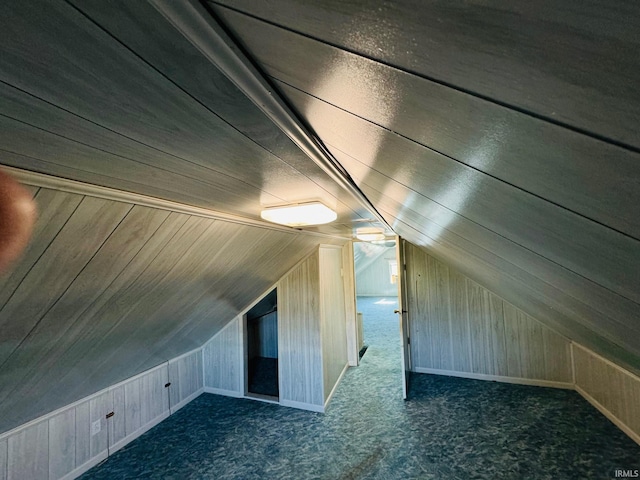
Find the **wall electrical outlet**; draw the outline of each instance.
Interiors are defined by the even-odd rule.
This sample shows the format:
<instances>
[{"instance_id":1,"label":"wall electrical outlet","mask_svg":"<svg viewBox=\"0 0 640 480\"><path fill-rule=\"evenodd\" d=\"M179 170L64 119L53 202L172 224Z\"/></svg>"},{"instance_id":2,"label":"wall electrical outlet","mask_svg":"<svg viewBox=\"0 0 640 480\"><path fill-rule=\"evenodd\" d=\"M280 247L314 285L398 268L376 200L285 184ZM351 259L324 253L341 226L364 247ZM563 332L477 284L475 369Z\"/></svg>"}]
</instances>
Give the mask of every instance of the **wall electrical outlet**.
<instances>
[{"instance_id":1,"label":"wall electrical outlet","mask_svg":"<svg viewBox=\"0 0 640 480\"><path fill-rule=\"evenodd\" d=\"M98 434L101 430L101 420L99 419L91 423L91 434L92 436Z\"/></svg>"}]
</instances>

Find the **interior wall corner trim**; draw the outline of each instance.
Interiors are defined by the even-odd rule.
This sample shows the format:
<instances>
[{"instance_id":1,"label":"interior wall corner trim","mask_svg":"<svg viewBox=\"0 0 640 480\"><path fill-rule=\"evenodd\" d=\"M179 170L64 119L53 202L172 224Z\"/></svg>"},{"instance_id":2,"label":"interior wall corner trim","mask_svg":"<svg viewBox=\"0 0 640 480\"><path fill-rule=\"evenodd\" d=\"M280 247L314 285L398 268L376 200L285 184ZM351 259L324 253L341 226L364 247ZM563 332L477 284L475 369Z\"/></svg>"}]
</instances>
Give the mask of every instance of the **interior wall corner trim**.
<instances>
[{"instance_id":1,"label":"interior wall corner trim","mask_svg":"<svg viewBox=\"0 0 640 480\"><path fill-rule=\"evenodd\" d=\"M347 237L277 225L267 222L195 206L135 193L40 173L4 165L0 165L1 169L14 177L21 183L38 187L62 191L120 202L133 204L195 216L283 232L308 235L324 238L340 239L347 241L351 237Z\"/></svg>"}]
</instances>

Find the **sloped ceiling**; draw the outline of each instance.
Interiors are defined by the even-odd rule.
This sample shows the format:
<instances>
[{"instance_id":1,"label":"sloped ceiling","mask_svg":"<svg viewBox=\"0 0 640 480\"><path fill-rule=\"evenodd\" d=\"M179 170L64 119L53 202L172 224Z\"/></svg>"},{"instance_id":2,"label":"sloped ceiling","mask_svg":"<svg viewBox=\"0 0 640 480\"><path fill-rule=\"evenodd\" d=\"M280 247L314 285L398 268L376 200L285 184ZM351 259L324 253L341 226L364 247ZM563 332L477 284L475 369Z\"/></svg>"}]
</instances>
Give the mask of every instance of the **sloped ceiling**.
<instances>
[{"instance_id":1,"label":"sloped ceiling","mask_svg":"<svg viewBox=\"0 0 640 480\"><path fill-rule=\"evenodd\" d=\"M35 194L40 213L33 240L18 265L0 280L0 432L76 400L200 346L276 282L279 278L318 243L344 243L338 239L250 226L49 189L41 188Z\"/></svg>"},{"instance_id":2,"label":"sloped ceiling","mask_svg":"<svg viewBox=\"0 0 640 480\"><path fill-rule=\"evenodd\" d=\"M640 68L639 46L640 8L637 2L484 2L394 1L372 6L366 2L276 0L267 3L244 0L222 0L208 5L322 140L396 232L459 269L557 330L637 370L640 366L640 136L640 86L632 73Z\"/></svg>"},{"instance_id":3,"label":"sloped ceiling","mask_svg":"<svg viewBox=\"0 0 640 480\"><path fill-rule=\"evenodd\" d=\"M640 131L639 36L640 3L634 1L498 2L395 1L391 2L273 0L268 2L228 0L205 3L338 161L395 231L553 328L640 373ZM3 39L0 45L0 164L217 211L255 223L264 205L319 199L339 212L338 222L314 229L323 234L349 236L356 226L375 224L375 217L315 164L148 2L92 0L37 0L5 4L0 22ZM316 244L344 240L226 222L43 188L34 192L41 210L37 233L22 262L2 280L0 320L0 432L199 345Z\"/></svg>"}]
</instances>

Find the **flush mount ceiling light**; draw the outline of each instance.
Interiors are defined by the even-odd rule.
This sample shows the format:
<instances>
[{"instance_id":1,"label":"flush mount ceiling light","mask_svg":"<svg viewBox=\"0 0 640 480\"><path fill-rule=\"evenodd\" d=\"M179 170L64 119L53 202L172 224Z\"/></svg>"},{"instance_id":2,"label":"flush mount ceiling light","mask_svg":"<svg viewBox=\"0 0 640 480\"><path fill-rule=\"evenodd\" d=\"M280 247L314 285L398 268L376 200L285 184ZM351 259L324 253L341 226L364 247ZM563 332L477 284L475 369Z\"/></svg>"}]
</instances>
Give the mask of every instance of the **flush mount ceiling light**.
<instances>
[{"instance_id":1,"label":"flush mount ceiling light","mask_svg":"<svg viewBox=\"0 0 640 480\"><path fill-rule=\"evenodd\" d=\"M337 216L336 212L327 207L320 202L309 202L307 203L265 208L261 213L261 218L267 221L288 226L296 227L325 224L336 220Z\"/></svg>"},{"instance_id":2,"label":"flush mount ceiling light","mask_svg":"<svg viewBox=\"0 0 640 480\"><path fill-rule=\"evenodd\" d=\"M382 228L372 227L364 227L356 229L356 238L359 240L369 242L384 240L385 238L384 230Z\"/></svg>"}]
</instances>

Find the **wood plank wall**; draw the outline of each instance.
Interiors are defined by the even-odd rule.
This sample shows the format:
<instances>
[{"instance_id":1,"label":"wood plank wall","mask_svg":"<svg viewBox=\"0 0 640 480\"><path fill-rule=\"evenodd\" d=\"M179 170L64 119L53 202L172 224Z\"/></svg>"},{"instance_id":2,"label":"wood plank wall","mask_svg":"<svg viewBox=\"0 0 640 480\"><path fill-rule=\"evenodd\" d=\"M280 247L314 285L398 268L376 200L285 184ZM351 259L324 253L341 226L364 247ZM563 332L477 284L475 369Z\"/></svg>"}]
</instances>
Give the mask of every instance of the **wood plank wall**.
<instances>
[{"instance_id":1,"label":"wood plank wall","mask_svg":"<svg viewBox=\"0 0 640 480\"><path fill-rule=\"evenodd\" d=\"M354 252L353 242L349 242L342 247L342 268L345 293L346 331L347 345L347 353L350 366L357 366L359 361L358 330L356 303Z\"/></svg>"},{"instance_id":2,"label":"wood plank wall","mask_svg":"<svg viewBox=\"0 0 640 480\"><path fill-rule=\"evenodd\" d=\"M407 243L407 267L411 344L412 371L432 373L445 373L478 378L495 377L522 383L534 383L568 387L572 382L569 340L553 331L463 275L430 256L422 249Z\"/></svg>"},{"instance_id":3,"label":"wood plank wall","mask_svg":"<svg viewBox=\"0 0 640 480\"><path fill-rule=\"evenodd\" d=\"M280 404L322 410L324 404L323 385L323 372L321 344L319 252L317 250L277 283L278 294L279 321L278 338L279 350Z\"/></svg>"},{"instance_id":4,"label":"wood plank wall","mask_svg":"<svg viewBox=\"0 0 640 480\"><path fill-rule=\"evenodd\" d=\"M240 397L244 395L244 357L243 346L242 317L238 316L230 322L208 342L203 346L204 378L205 391L229 396Z\"/></svg>"},{"instance_id":5,"label":"wood plank wall","mask_svg":"<svg viewBox=\"0 0 640 480\"><path fill-rule=\"evenodd\" d=\"M319 250L320 280L320 307L323 369L324 397L325 404L329 399L334 389L348 365L347 350L345 296L342 271L342 252L340 247L321 246Z\"/></svg>"},{"instance_id":6,"label":"wood plank wall","mask_svg":"<svg viewBox=\"0 0 640 480\"><path fill-rule=\"evenodd\" d=\"M574 343L572 347L575 372L575 389L640 445L640 378L625 370L585 348Z\"/></svg>"},{"instance_id":7,"label":"wood plank wall","mask_svg":"<svg viewBox=\"0 0 640 480\"><path fill-rule=\"evenodd\" d=\"M97 393L30 422L18 428L0 435L0 480L51 480L75 478L154 426L176 410L202 393L202 351L198 349L110 387ZM100 425L99 433L91 434L91 424L97 421ZM115 414L107 419L106 415L111 412ZM170 380L171 386L164 387Z\"/></svg>"}]
</instances>

